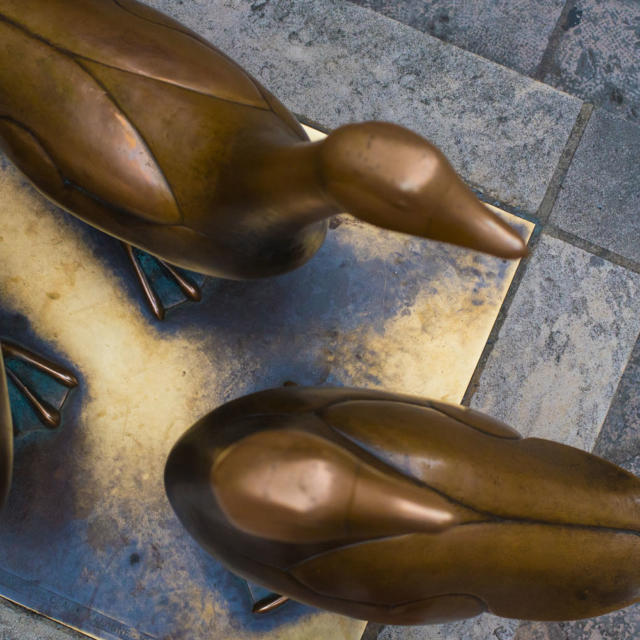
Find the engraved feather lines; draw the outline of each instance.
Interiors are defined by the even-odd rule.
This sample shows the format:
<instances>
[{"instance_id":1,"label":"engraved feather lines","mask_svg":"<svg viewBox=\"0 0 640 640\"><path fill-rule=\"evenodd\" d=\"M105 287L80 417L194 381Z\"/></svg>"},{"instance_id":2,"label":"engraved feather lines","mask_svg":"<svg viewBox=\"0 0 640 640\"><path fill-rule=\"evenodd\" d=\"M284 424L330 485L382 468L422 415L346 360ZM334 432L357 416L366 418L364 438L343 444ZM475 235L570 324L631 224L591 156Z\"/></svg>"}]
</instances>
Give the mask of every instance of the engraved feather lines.
<instances>
[{"instance_id":1,"label":"engraved feather lines","mask_svg":"<svg viewBox=\"0 0 640 640\"><path fill-rule=\"evenodd\" d=\"M131 185L130 202L115 202L108 196L109 188L103 193L105 186L83 184L82 180L65 174L64 181L69 184L76 185L93 197L101 200L114 207L157 224L180 224L183 220L183 216L170 184L150 147L135 124L134 120L115 99L111 91L92 72L87 63L92 60L54 43L4 15L0 13L0 21L14 28L28 38L38 42L74 65L97 90L94 94L80 93L78 99L84 101L85 105L77 105L77 108L87 107L86 100L94 100L95 108L103 111L107 117L102 128L109 131L110 137L108 150L112 154L125 153L127 159L128 175L135 177L135 185ZM101 133L97 131L87 131L81 143L86 161L90 162L92 155L103 159L105 149L98 150L95 148ZM136 192L141 190L146 194L144 198ZM48 155L53 155L49 148ZM102 100L107 101L101 105Z\"/></svg>"}]
</instances>

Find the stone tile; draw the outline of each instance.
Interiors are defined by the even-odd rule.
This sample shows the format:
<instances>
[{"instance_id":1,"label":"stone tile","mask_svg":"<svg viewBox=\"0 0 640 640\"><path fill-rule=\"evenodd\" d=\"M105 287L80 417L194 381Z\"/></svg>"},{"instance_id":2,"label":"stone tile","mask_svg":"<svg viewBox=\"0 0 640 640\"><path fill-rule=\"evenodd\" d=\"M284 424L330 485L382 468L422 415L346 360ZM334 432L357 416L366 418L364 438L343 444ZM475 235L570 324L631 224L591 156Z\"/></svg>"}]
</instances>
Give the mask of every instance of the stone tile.
<instances>
[{"instance_id":1,"label":"stone tile","mask_svg":"<svg viewBox=\"0 0 640 640\"><path fill-rule=\"evenodd\" d=\"M636 640L640 635L640 605L635 606L603 616L597 618L572 622L556 623L523 622L518 629L514 640Z\"/></svg>"},{"instance_id":2,"label":"stone tile","mask_svg":"<svg viewBox=\"0 0 640 640\"><path fill-rule=\"evenodd\" d=\"M338 0L319 3L311 0L254 1L214 0L180 4L169 0L154 0L150 3L181 20L240 62L295 112L330 129L350 121L373 119L391 120L414 129L439 145L466 179L500 201L535 213L580 109L580 101L495 64L376 13Z\"/></svg>"},{"instance_id":3,"label":"stone tile","mask_svg":"<svg viewBox=\"0 0 640 640\"><path fill-rule=\"evenodd\" d=\"M527 75L533 74L541 60L551 34L562 10L565 0L551 0L535 3L535 11L531 0L477 0L470 2L458 0L350 0L356 4L370 8L405 24Z\"/></svg>"},{"instance_id":4,"label":"stone tile","mask_svg":"<svg viewBox=\"0 0 640 640\"><path fill-rule=\"evenodd\" d=\"M86 640L88 637L69 628L17 606L1 597L0 600L0 640Z\"/></svg>"},{"instance_id":5,"label":"stone tile","mask_svg":"<svg viewBox=\"0 0 640 640\"><path fill-rule=\"evenodd\" d=\"M518 621L499 618L492 615L486 614L479 617L463 621L441 625L433 625L412 627L390 626L384 627L377 640L512 640L516 631Z\"/></svg>"},{"instance_id":6,"label":"stone tile","mask_svg":"<svg viewBox=\"0 0 640 640\"><path fill-rule=\"evenodd\" d=\"M640 122L640 4L635 0L581 0L575 2L560 33L560 37L543 71L544 81L634 121Z\"/></svg>"},{"instance_id":7,"label":"stone tile","mask_svg":"<svg viewBox=\"0 0 640 640\"><path fill-rule=\"evenodd\" d=\"M640 329L640 276L557 239L543 235L535 250L481 378L471 405L509 423L524 435L548 438L591 451L600 430Z\"/></svg>"},{"instance_id":8,"label":"stone tile","mask_svg":"<svg viewBox=\"0 0 640 640\"><path fill-rule=\"evenodd\" d=\"M551 214L550 221L565 230L573 233L595 244L640 262L640 168L639 160L640 138L640 127L601 110L595 110L588 123Z\"/></svg>"},{"instance_id":9,"label":"stone tile","mask_svg":"<svg viewBox=\"0 0 640 640\"><path fill-rule=\"evenodd\" d=\"M615 396L604 424L594 448L595 453L621 466L636 475L640 475L640 340L635 346L628 364L622 377Z\"/></svg>"}]
</instances>

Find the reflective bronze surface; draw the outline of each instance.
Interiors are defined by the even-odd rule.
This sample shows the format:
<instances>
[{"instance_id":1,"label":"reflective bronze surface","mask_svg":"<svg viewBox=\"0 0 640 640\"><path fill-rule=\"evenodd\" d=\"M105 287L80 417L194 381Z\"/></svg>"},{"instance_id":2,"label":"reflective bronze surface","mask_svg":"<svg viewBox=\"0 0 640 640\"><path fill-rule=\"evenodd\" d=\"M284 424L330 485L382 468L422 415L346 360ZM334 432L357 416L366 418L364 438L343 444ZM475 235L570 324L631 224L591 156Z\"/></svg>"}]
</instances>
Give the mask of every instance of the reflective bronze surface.
<instances>
[{"instance_id":1,"label":"reflective bronze surface","mask_svg":"<svg viewBox=\"0 0 640 640\"><path fill-rule=\"evenodd\" d=\"M0 347L0 507L2 507L8 495L11 483L13 462L13 428L4 363L2 351Z\"/></svg>"},{"instance_id":2,"label":"reflective bronze surface","mask_svg":"<svg viewBox=\"0 0 640 640\"><path fill-rule=\"evenodd\" d=\"M523 439L508 426L467 408L382 392L346 389L288 387L254 394L229 403L204 417L179 440L166 463L165 482L169 498L182 523L203 547L237 573L287 597L350 616L392 624L434 623L474 616L485 611L516 619L559 620L596 616L640 600L640 480L592 454L537 438ZM282 602L274 596L258 604L257 610L268 610Z\"/></svg>"},{"instance_id":3,"label":"reflective bronze surface","mask_svg":"<svg viewBox=\"0 0 640 640\"><path fill-rule=\"evenodd\" d=\"M266 276L292 269L310 258L323 242L328 217L343 210L375 225L513 258L526 253L525 243L511 228L480 204L436 148L414 133L384 122L342 126L322 142L310 143L299 124L281 103L229 58L177 22L132 0L0 0L0 146L42 193L87 222L119 238L179 266L215 276L246 278Z\"/></svg>"}]
</instances>

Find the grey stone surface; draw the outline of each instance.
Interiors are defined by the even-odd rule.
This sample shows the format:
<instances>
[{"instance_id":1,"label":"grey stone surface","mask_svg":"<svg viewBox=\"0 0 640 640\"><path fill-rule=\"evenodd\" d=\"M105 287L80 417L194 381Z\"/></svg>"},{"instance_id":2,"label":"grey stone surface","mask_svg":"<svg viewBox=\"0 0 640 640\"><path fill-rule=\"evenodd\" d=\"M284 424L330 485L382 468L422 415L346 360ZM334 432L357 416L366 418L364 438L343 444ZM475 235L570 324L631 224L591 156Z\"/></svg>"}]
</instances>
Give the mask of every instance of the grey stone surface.
<instances>
[{"instance_id":1,"label":"grey stone surface","mask_svg":"<svg viewBox=\"0 0 640 640\"><path fill-rule=\"evenodd\" d=\"M596 110L592 115L573 160L551 214L550 221L565 230L573 233L597 245L613 251L633 260L640 261L640 178L639 174L640 142L640 126L612 115L602 110Z\"/></svg>"},{"instance_id":2,"label":"grey stone surface","mask_svg":"<svg viewBox=\"0 0 640 640\"><path fill-rule=\"evenodd\" d=\"M505 421L527 436L544 437L589 450L593 447L640 330L640 275L595 256L562 241L544 234L536 248L479 382L478 390L472 401L473 406Z\"/></svg>"},{"instance_id":3,"label":"grey stone surface","mask_svg":"<svg viewBox=\"0 0 640 640\"><path fill-rule=\"evenodd\" d=\"M69 628L58 624L53 621L33 613L26 609L17 606L1 597L0 600L0 640L86 640L88 637Z\"/></svg>"},{"instance_id":4,"label":"grey stone surface","mask_svg":"<svg viewBox=\"0 0 640 640\"><path fill-rule=\"evenodd\" d=\"M471 2L456 0L350 0L356 4L370 8L412 27L525 74L532 75L539 65L551 34L566 0L547 0L535 3L530 0L475 0Z\"/></svg>"},{"instance_id":5,"label":"grey stone surface","mask_svg":"<svg viewBox=\"0 0 640 640\"><path fill-rule=\"evenodd\" d=\"M640 3L636 0L572 0L572 7L552 51L545 64L542 76L544 81L640 123Z\"/></svg>"},{"instance_id":6,"label":"grey stone surface","mask_svg":"<svg viewBox=\"0 0 640 640\"><path fill-rule=\"evenodd\" d=\"M486 614L475 618L450 624L412 627L388 626L384 628L378 637L378 640L513 640L519 621L500 618L492 615Z\"/></svg>"},{"instance_id":7,"label":"grey stone surface","mask_svg":"<svg viewBox=\"0 0 640 640\"><path fill-rule=\"evenodd\" d=\"M595 453L621 466L636 475L640 475L640 340L635 346L628 364L620 382L614 399L594 449Z\"/></svg>"},{"instance_id":8,"label":"grey stone surface","mask_svg":"<svg viewBox=\"0 0 640 640\"><path fill-rule=\"evenodd\" d=\"M351 121L372 119L391 120L412 128L438 144L465 178L499 200L535 213L580 109L580 101L378 14L343 1L282 0L278 1L203 0L198 3L177 4L172 0L153 0L152 4L188 24L247 68L293 111L330 128Z\"/></svg>"}]
</instances>

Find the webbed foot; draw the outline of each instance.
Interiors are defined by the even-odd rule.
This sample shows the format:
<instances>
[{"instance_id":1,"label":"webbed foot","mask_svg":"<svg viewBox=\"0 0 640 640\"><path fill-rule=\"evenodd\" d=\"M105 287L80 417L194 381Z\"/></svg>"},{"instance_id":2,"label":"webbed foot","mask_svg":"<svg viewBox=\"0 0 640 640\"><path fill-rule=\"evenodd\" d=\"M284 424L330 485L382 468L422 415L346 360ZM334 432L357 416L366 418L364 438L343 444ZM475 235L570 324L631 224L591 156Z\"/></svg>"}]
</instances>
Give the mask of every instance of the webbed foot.
<instances>
[{"instance_id":1,"label":"webbed foot","mask_svg":"<svg viewBox=\"0 0 640 640\"><path fill-rule=\"evenodd\" d=\"M153 315L159 320L163 320L167 309L186 300L197 302L201 299L201 288L190 275L168 263L127 244L122 243L128 257L133 267L137 279L144 293L145 299ZM176 299L176 288L180 298Z\"/></svg>"},{"instance_id":2,"label":"webbed foot","mask_svg":"<svg viewBox=\"0 0 640 640\"><path fill-rule=\"evenodd\" d=\"M29 405L39 422L48 428L57 428L61 422L61 415L60 410L66 399L69 390L78 385L78 379L74 374L64 367L45 358L10 341L2 340L1 347L7 378L23 400ZM16 419L13 427L18 431L26 430L24 420ZM21 414L19 407L15 407L15 414Z\"/></svg>"}]
</instances>

